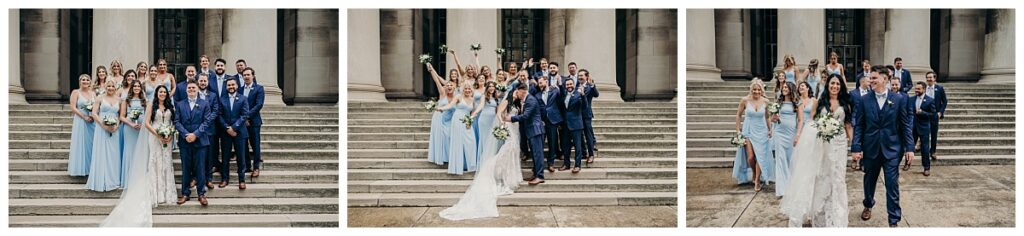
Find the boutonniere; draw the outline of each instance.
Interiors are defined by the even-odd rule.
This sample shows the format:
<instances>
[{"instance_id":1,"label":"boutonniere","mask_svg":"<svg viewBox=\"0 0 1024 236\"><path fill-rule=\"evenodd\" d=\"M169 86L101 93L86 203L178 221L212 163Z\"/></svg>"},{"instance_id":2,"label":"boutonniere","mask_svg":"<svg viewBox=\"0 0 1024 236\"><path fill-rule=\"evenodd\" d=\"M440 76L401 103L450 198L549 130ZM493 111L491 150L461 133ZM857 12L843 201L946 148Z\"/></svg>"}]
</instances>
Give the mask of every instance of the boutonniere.
<instances>
[{"instance_id":1,"label":"boutonniere","mask_svg":"<svg viewBox=\"0 0 1024 236\"><path fill-rule=\"evenodd\" d=\"M192 109L196 109L198 106L198 104L196 103L194 104L192 104Z\"/></svg>"},{"instance_id":2,"label":"boutonniere","mask_svg":"<svg viewBox=\"0 0 1024 236\"><path fill-rule=\"evenodd\" d=\"M890 100L887 100L887 103L891 106L895 104Z\"/></svg>"}]
</instances>

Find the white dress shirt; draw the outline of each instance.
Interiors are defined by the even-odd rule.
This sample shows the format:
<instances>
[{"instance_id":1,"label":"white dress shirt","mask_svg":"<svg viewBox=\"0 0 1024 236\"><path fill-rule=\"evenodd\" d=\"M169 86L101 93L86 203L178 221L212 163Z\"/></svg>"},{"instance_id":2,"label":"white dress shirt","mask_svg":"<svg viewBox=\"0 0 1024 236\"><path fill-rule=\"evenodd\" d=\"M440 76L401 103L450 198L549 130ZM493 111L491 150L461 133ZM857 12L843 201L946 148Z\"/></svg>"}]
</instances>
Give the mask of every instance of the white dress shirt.
<instances>
[{"instance_id":1,"label":"white dress shirt","mask_svg":"<svg viewBox=\"0 0 1024 236\"><path fill-rule=\"evenodd\" d=\"M888 90L884 91L886 92L881 93L877 93L875 94L878 106L879 106L879 109L882 109L887 99Z\"/></svg>"}]
</instances>

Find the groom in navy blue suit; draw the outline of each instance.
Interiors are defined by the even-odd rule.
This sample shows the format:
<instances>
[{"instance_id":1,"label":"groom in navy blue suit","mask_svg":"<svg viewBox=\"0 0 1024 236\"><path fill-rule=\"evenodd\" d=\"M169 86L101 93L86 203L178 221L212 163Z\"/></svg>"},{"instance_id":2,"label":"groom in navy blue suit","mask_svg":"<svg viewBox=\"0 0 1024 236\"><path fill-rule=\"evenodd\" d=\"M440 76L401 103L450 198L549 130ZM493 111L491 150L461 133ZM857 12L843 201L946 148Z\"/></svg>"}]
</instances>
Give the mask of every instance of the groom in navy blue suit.
<instances>
[{"instance_id":1,"label":"groom in navy blue suit","mask_svg":"<svg viewBox=\"0 0 1024 236\"><path fill-rule=\"evenodd\" d=\"M575 80L565 80L566 93L565 98L558 101L565 104L565 121L567 129L565 131L567 136L570 136L575 151L572 173L580 173L583 154L583 141L582 137L584 128L583 121L583 109L585 101L582 93L577 89ZM569 159L571 149L567 143L563 147L564 156Z\"/></svg>"},{"instance_id":2,"label":"groom in navy blue suit","mask_svg":"<svg viewBox=\"0 0 1024 236\"><path fill-rule=\"evenodd\" d=\"M205 100L198 97L198 87L195 81L189 81L186 86L187 94L187 99L175 102L175 107L179 109L174 114L174 124L178 133L178 144L180 151L180 157L182 161L182 197L179 198L177 204L183 204L190 199L191 189L189 185L193 176L197 178L199 183L206 183L206 176L202 174L192 174L193 171L201 171L205 169L206 150L210 144L206 134L206 130L212 128L213 121L214 117L209 104ZM198 184L197 189L198 197L201 205L206 206L208 203L205 196L206 190L206 185Z\"/></svg>"},{"instance_id":3,"label":"groom in navy blue suit","mask_svg":"<svg viewBox=\"0 0 1024 236\"><path fill-rule=\"evenodd\" d=\"M857 101L852 117L854 130L851 151L854 161L863 159L862 163L864 172L864 209L861 215L862 220L867 220L871 218L871 208L875 205L874 194L880 171L884 171L888 219L890 227L896 227L901 218L901 209L899 205L899 165L903 157L912 162L914 155L911 123L913 118L913 113L908 102L909 98L897 93L888 91L885 86L890 77L887 67L876 66L872 68L870 83L873 90Z\"/></svg>"},{"instance_id":4,"label":"groom in navy blue suit","mask_svg":"<svg viewBox=\"0 0 1024 236\"><path fill-rule=\"evenodd\" d=\"M245 178L245 172L247 168L246 150L245 145L248 139L248 133L245 125L249 112L249 107L245 98L238 93L238 83L234 80L228 80L225 87L226 91L220 98L221 113L218 121L223 130L224 135L221 138L221 166L220 170L222 179L219 188L223 188L227 186L230 179L229 170L232 153L236 156L237 170L239 181L238 187L242 190L246 189Z\"/></svg>"},{"instance_id":5,"label":"groom in navy blue suit","mask_svg":"<svg viewBox=\"0 0 1024 236\"><path fill-rule=\"evenodd\" d=\"M519 122L521 127L525 127L526 132L521 134L527 138L534 165L532 169L534 176L529 182L530 185L536 185L544 182L544 163L543 146L544 124L541 118L541 114L543 110L541 102L537 100L534 96L527 94L527 85L521 83L516 89L513 101L523 100L523 108L521 114L509 117L503 117L502 119L507 122Z\"/></svg>"},{"instance_id":6,"label":"groom in navy blue suit","mask_svg":"<svg viewBox=\"0 0 1024 236\"><path fill-rule=\"evenodd\" d=\"M923 176L930 176L930 156L931 151L930 146L930 136L931 132L930 123L931 118L934 117L937 111L937 107L933 99L925 94L925 87L928 87L924 82L918 81L914 87L915 96L911 100L913 105L914 117L914 123L913 135L915 144L919 139L921 144L922 164L924 169Z\"/></svg>"}]
</instances>

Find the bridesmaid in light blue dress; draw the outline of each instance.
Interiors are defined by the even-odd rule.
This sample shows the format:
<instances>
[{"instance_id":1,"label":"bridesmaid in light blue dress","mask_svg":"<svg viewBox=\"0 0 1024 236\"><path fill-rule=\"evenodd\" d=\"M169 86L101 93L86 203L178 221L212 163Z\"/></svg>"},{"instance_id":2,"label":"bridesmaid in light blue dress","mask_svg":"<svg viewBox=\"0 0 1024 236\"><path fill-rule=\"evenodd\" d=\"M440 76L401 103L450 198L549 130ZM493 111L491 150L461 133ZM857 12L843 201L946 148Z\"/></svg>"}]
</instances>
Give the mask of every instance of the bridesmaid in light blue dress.
<instances>
[{"instance_id":1,"label":"bridesmaid in light blue dress","mask_svg":"<svg viewBox=\"0 0 1024 236\"><path fill-rule=\"evenodd\" d=\"M87 181L86 188L95 191L103 192L117 189L120 187L121 163L119 124L115 124L111 126L105 125L103 120L106 118L112 118L116 120L119 116L119 110L121 102L116 95L116 91L113 81L105 83L106 91L106 95L96 99L96 108L93 113L93 119L97 122L93 137L94 141L94 146L92 152L92 158L89 176Z\"/></svg>"},{"instance_id":2,"label":"bridesmaid in light blue dress","mask_svg":"<svg viewBox=\"0 0 1024 236\"><path fill-rule=\"evenodd\" d=\"M473 103L474 108L479 104L483 97L486 88L486 84L487 76L481 72L477 77L473 86ZM482 132L479 128L479 116L473 116L474 120L472 125L473 131L477 141L476 145L479 146L480 144ZM476 160L479 162L479 159Z\"/></svg>"},{"instance_id":3,"label":"bridesmaid in light blue dress","mask_svg":"<svg viewBox=\"0 0 1024 236\"><path fill-rule=\"evenodd\" d=\"M477 146L478 152L478 163L483 163L481 159L493 157L498 152L497 139L493 136L492 131L494 124L499 96L500 96L496 90L496 82L491 81L486 83L485 91L486 95L480 100L475 111L473 112L475 117L478 117L479 128L479 133L477 141L479 145Z\"/></svg>"},{"instance_id":4,"label":"bridesmaid in light blue dress","mask_svg":"<svg viewBox=\"0 0 1024 236\"><path fill-rule=\"evenodd\" d=\"M146 103L141 83L138 81L133 81L127 86L128 90L125 93L125 102L121 104L120 115L120 120L122 123L120 130L122 147L121 152L121 175L120 179L123 186L128 186L130 170L135 157L134 155L135 147L139 137L139 133L145 119ZM139 115L132 115L134 113Z\"/></svg>"},{"instance_id":5,"label":"bridesmaid in light blue dress","mask_svg":"<svg viewBox=\"0 0 1024 236\"><path fill-rule=\"evenodd\" d=\"M797 92L798 96L798 110L800 110L802 115L798 116L799 123L802 125L812 121L811 114L812 109L813 111L813 106L815 98L810 95L810 86L808 82L799 83Z\"/></svg>"},{"instance_id":6,"label":"bridesmaid in light blue dress","mask_svg":"<svg viewBox=\"0 0 1024 236\"><path fill-rule=\"evenodd\" d=\"M445 107L440 110L444 111L453 109L454 111L451 123L451 131L449 151L449 160L448 173L460 175L467 171L475 171L477 164L476 136L474 135L472 127L468 127L461 121L466 115L470 115L474 107L472 104L473 98L472 85L468 84L462 86L463 93L457 97Z\"/></svg>"},{"instance_id":7,"label":"bridesmaid in light blue dress","mask_svg":"<svg viewBox=\"0 0 1024 236\"><path fill-rule=\"evenodd\" d=\"M161 83L156 80L158 74L155 66L151 66L148 71L148 75L146 79L142 80L145 88L146 100L151 102L156 89Z\"/></svg>"},{"instance_id":8,"label":"bridesmaid in light blue dress","mask_svg":"<svg viewBox=\"0 0 1024 236\"><path fill-rule=\"evenodd\" d=\"M428 161L440 165L444 165L449 159L449 153L448 149L450 145L451 119L454 110L448 110L446 111L432 111L431 126L428 147ZM442 84L442 79L433 68L431 64L426 64L431 74L440 95L435 109L439 110L439 108L446 107L450 100L454 99L454 92L455 86L453 81L448 81Z\"/></svg>"},{"instance_id":9,"label":"bridesmaid in light blue dress","mask_svg":"<svg viewBox=\"0 0 1024 236\"><path fill-rule=\"evenodd\" d=\"M810 62L809 66L803 73L804 81L806 81L810 86L812 97L817 97L818 93L820 93L818 86L820 82L821 78L818 68L818 60L813 58ZM798 81L790 81L796 83Z\"/></svg>"},{"instance_id":10,"label":"bridesmaid in light blue dress","mask_svg":"<svg viewBox=\"0 0 1024 236\"><path fill-rule=\"evenodd\" d=\"M738 108L736 122L737 132L742 134L746 140L746 144L737 150L733 174L739 184L754 182L755 191L760 192L762 181L772 181L773 162L770 153L769 135L770 131L769 117L765 109L768 102L763 96L763 82L755 79L750 88L750 94L742 99Z\"/></svg>"},{"instance_id":11,"label":"bridesmaid in light blue dress","mask_svg":"<svg viewBox=\"0 0 1024 236\"><path fill-rule=\"evenodd\" d=\"M73 123L72 128L67 172L71 176L87 176L90 169L93 145L93 138L95 130L95 123L92 116L92 111L87 108L88 105L95 109L99 106L89 104L94 103L96 95L91 85L91 79L89 75L84 74L79 77L79 89L74 90L71 95L71 108L73 115Z\"/></svg>"},{"instance_id":12,"label":"bridesmaid in light blue dress","mask_svg":"<svg viewBox=\"0 0 1024 236\"><path fill-rule=\"evenodd\" d=\"M772 142L772 150L774 154L774 174L776 186L775 191L776 196L783 197L789 182L792 151L794 144L793 140L796 131L797 119L797 108L794 102L796 86L793 82L787 82L782 89L778 101L781 105L779 111L779 122L773 127Z\"/></svg>"}]
</instances>

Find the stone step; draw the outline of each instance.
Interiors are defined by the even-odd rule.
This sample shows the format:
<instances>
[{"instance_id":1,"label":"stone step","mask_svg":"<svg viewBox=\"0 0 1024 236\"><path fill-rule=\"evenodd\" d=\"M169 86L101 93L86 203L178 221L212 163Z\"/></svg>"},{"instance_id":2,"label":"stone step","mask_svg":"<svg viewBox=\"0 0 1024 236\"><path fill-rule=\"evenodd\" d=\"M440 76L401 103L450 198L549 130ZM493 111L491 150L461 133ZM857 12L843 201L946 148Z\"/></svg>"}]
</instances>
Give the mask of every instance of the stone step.
<instances>
[{"instance_id":1,"label":"stone step","mask_svg":"<svg viewBox=\"0 0 1024 236\"><path fill-rule=\"evenodd\" d=\"M251 184L272 183L338 183L338 170L324 171L267 171L261 172L259 177L253 178L247 173L246 181ZM88 177L78 177L68 176L66 171L9 171L9 181L13 184L80 184L84 187ZM232 186L237 183L237 174L233 171L231 173ZM176 181L180 181L181 171L175 171L175 177ZM219 173L215 173L213 177L215 182L219 181L221 178Z\"/></svg>"},{"instance_id":2,"label":"stone step","mask_svg":"<svg viewBox=\"0 0 1024 236\"><path fill-rule=\"evenodd\" d=\"M427 156L427 149L351 149L346 151L348 159L364 159L368 158L373 159L419 159L426 160ZM611 149L601 148L600 141L596 146L600 148L597 153L599 159L612 158L632 158L659 157L669 157L674 158L678 156L679 150L675 148L665 149Z\"/></svg>"},{"instance_id":3,"label":"stone step","mask_svg":"<svg viewBox=\"0 0 1024 236\"><path fill-rule=\"evenodd\" d=\"M371 103L361 102L347 102L348 108L423 108L426 101L418 102L404 101L402 102ZM595 101L591 103L595 107L602 107L613 108L626 107L676 107L677 103L671 102L609 102Z\"/></svg>"},{"instance_id":4,"label":"stone step","mask_svg":"<svg viewBox=\"0 0 1024 236\"><path fill-rule=\"evenodd\" d=\"M264 127L268 124L297 125L330 126L338 124L338 117L324 118L269 118L263 117ZM65 114L60 115L44 116L36 116L16 117L12 118L11 123L13 125L26 124L72 124L72 116Z\"/></svg>"},{"instance_id":5,"label":"stone step","mask_svg":"<svg viewBox=\"0 0 1024 236\"><path fill-rule=\"evenodd\" d=\"M723 96L726 97L733 97L736 99L729 99L737 101L741 97L748 95L746 88L727 91L709 91L705 90L697 91L691 90L686 92L687 98L696 97ZM946 89L947 99L969 97L990 97L1015 98L1015 92L999 93L983 92L973 91L969 92ZM771 95L775 95L770 88L767 94Z\"/></svg>"},{"instance_id":6,"label":"stone step","mask_svg":"<svg viewBox=\"0 0 1024 236\"><path fill-rule=\"evenodd\" d=\"M951 103L947 105L947 109L1011 109L1015 108L1015 103ZM738 99L734 101L714 102L688 102L684 105L687 109L700 108L729 108L738 109L739 101Z\"/></svg>"},{"instance_id":7,"label":"stone step","mask_svg":"<svg viewBox=\"0 0 1024 236\"><path fill-rule=\"evenodd\" d=\"M74 114L69 110L11 110L9 113L13 123L15 123L15 118L24 120L54 117L55 118L62 118L66 117L70 119ZM319 118L323 119L328 118L338 118L340 114L336 111L326 112L264 112L261 112L262 119L288 119L311 118Z\"/></svg>"},{"instance_id":8,"label":"stone step","mask_svg":"<svg viewBox=\"0 0 1024 236\"><path fill-rule=\"evenodd\" d=\"M937 155L1011 155L1015 154L1015 146L1011 145L1007 146L945 146L939 145L936 150ZM732 147L686 147L686 156L688 161L695 158L709 158L734 157L738 148Z\"/></svg>"},{"instance_id":9,"label":"stone step","mask_svg":"<svg viewBox=\"0 0 1024 236\"><path fill-rule=\"evenodd\" d=\"M999 122L1010 122L1015 121L1015 115L957 115L951 114L944 116L941 122L961 122L976 121ZM710 122L731 120L735 121L736 117L734 113L731 115L686 115L686 122Z\"/></svg>"},{"instance_id":10,"label":"stone step","mask_svg":"<svg viewBox=\"0 0 1024 236\"><path fill-rule=\"evenodd\" d=\"M339 133L339 127L335 120L335 124L325 125L293 124L264 124L261 128L261 132L306 132L329 133ZM58 131L70 132L72 127L71 121L65 123L51 124L12 124L8 126L9 131L44 131L53 132Z\"/></svg>"},{"instance_id":11,"label":"stone step","mask_svg":"<svg viewBox=\"0 0 1024 236\"><path fill-rule=\"evenodd\" d=\"M622 206L645 205L677 205L677 192L601 192L582 194L571 192L519 193L503 196L499 196L497 204L501 206ZM445 207L454 205L463 193L354 193L348 195L348 207L389 207L430 206Z\"/></svg>"},{"instance_id":12,"label":"stone step","mask_svg":"<svg viewBox=\"0 0 1024 236\"><path fill-rule=\"evenodd\" d=\"M265 142L268 141L331 141L338 142L339 138L338 133L314 133L292 132L261 132L261 141ZM36 131L14 131L9 133L9 140L40 140L44 139L65 140L69 140L72 132L66 131L58 132Z\"/></svg>"},{"instance_id":13,"label":"stone step","mask_svg":"<svg viewBox=\"0 0 1024 236\"><path fill-rule=\"evenodd\" d=\"M336 150L338 146L338 141L330 141L261 141L261 150L286 149L298 149L302 150L321 149ZM70 149L70 140L11 140L9 143L9 148L16 149Z\"/></svg>"},{"instance_id":14,"label":"stone step","mask_svg":"<svg viewBox=\"0 0 1024 236\"><path fill-rule=\"evenodd\" d=\"M355 119L431 119L433 114L425 111L424 112L410 113L376 112L361 112L357 113L351 112L346 115L350 120ZM648 112L611 112L595 113L596 119L654 119L677 118L677 112Z\"/></svg>"},{"instance_id":15,"label":"stone step","mask_svg":"<svg viewBox=\"0 0 1024 236\"><path fill-rule=\"evenodd\" d=\"M678 158L601 158L600 153L595 158L595 163L587 164L587 167L598 168L673 168L677 166L678 162ZM424 159L349 159L347 168L352 169L437 169L441 167ZM555 167L561 167L563 163L561 159L555 161ZM524 162L520 165L532 165L532 162Z\"/></svg>"},{"instance_id":16,"label":"stone step","mask_svg":"<svg viewBox=\"0 0 1024 236\"><path fill-rule=\"evenodd\" d=\"M970 92L1006 93L1014 93L1015 89L1011 86L1007 86L982 87L973 86L965 87L944 87L947 91ZM695 91L746 91L749 89L749 83L748 85L734 86L687 86L685 89L686 92ZM769 86L768 88L769 92L774 90L774 86ZM851 89L854 87L848 86L847 90Z\"/></svg>"},{"instance_id":17,"label":"stone step","mask_svg":"<svg viewBox=\"0 0 1024 236\"><path fill-rule=\"evenodd\" d=\"M676 168L585 168L580 172L574 175L568 171L561 171L553 173L545 173L546 179L621 179L625 178L638 179L653 179L676 178L678 169ZM434 169L348 169L347 174L349 180L468 180L473 178L473 172L466 173L462 175L458 175L448 174L446 169L438 168ZM532 176L532 172L528 167L523 170L523 176Z\"/></svg>"},{"instance_id":18,"label":"stone step","mask_svg":"<svg viewBox=\"0 0 1024 236\"><path fill-rule=\"evenodd\" d=\"M969 122L946 122L940 121L940 127L944 129L1002 129L1013 130L1015 127L1015 122ZM716 130L724 130L731 129L735 131L736 127L735 119L721 122L695 122L687 121L686 124L689 129Z\"/></svg>"},{"instance_id":19,"label":"stone step","mask_svg":"<svg viewBox=\"0 0 1024 236\"><path fill-rule=\"evenodd\" d=\"M333 183L323 184L255 184L248 184L246 190L239 190L235 184L228 188L210 190L207 197L216 198L336 198L339 194L338 185ZM86 190L83 185L77 184L11 184L9 188L9 199L48 199L52 198L67 199L118 199L121 195L122 190L117 190L105 192L98 192Z\"/></svg>"},{"instance_id":20,"label":"stone step","mask_svg":"<svg viewBox=\"0 0 1024 236\"><path fill-rule=\"evenodd\" d=\"M153 215L153 227L183 227L202 228L225 227L257 227L261 228L278 227L327 227L334 228L339 227L338 214L241 214L219 215L199 215L186 213L181 215ZM9 227L49 228L54 227L96 227L105 219L106 215L94 215L92 216L10 216Z\"/></svg>"},{"instance_id":21,"label":"stone step","mask_svg":"<svg viewBox=\"0 0 1024 236\"><path fill-rule=\"evenodd\" d=\"M939 138L940 140L952 137L1015 137L1015 130L999 129L953 129L939 128ZM730 138L735 134L735 130L730 129L728 130L688 130L685 132L687 136L687 140L694 138Z\"/></svg>"},{"instance_id":22,"label":"stone step","mask_svg":"<svg viewBox=\"0 0 1024 236\"><path fill-rule=\"evenodd\" d=\"M1015 145L1015 138L1011 136L1012 137L942 137L937 142L939 147L944 146L1011 146ZM686 141L686 147L728 147L733 146L730 142L730 138L688 138Z\"/></svg>"},{"instance_id":23,"label":"stone step","mask_svg":"<svg viewBox=\"0 0 1024 236\"><path fill-rule=\"evenodd\" d=\"M558 180L545 180L544 184L526 187L525 180L522 186L516 190L516 194L523 193L558 192L584 192L588 193L595 192L671 192L677 190L678 180L674 179L647 179L643 180L629 179L613 179L579 180L572 179ZM348 194L359 193L464 193L472 181L468 180L399 180L365 181L356 180L348 182Z\"/></svg>"},{"instance_id":24,"label":"stone step","mask_svg":"<svg viewBox=\"0 0 1024 236\"><path fill-rule=\"evenodd\" d=\"M676 125L678 122L676 117L672 117L670 118L656 118L634 119L607 119L609 118L596 119L592 121L593 125L611 126L622 125ZM431 126L432 119L348 119L347 122L350 125L368 126L369 125L380 125L384 126L391 125L428 126Z\"/></svg>"},{"instance_id":25,"label":"stone step","mask_svg":"<svg viewBox=\"0 0 1024 236\"><path fill-rule=\"evenodd\" d=\"M276 150L270 149L265 149L261 151L261 157L265 160L337 160L339 155L337 150L309 150L287 149L280 149ZM69 155L69 149L9 149L9 159L67 159ZM177 150L172 153L173 159L179 159Z\"/></svg>"},{"instance_id":26,"label":"stone step","mask_svg":"<svg viewBox=\"0 0 1024 236\"><path fill-rule=\"evenodd\" d=\"M429 133L348 133L348 142L355 141L425 141L429 140ZM641 133L630 132L626 133L595 133L595 139L599 142L618 140L629 140L633 139L654 140L676 140L678 136L676 133Z\"/></svg>"},{"instance_id":27,"label":"stone step","mask_svg":"<svg viewBox=\"0 0 1024 236\"><path fill-rule=\"evenodd\" d=\"M946 115L1014 115L1016 110L1011 108L1005 109L1002 108L998 109L974 109L970 108L960 109L954 109L950 108L946 110ZM735 116L738 107L734 106L730 108L687 108L685 116L698 115L731 115Z\"/></svg>"},{"instance_id":28,"label":"stone step","mask_svg":"<svg viewBox=\"0 0 1024 236\"><path fill-rule=\"evenodd\" d=\"M969 154L967 155L939 155L937 160L931 162L931 165L951 166L964 165L1015 165L1015 155L977 155ZM686 168L731 168L734 163L735 157L721 157L717 158L695 158L687 159ZM915 158L912 163L912 170L919 171L921 167L921 158L920 153L915 153ZM848 158L848 162L853 160Z\"/></svg>"},{"instance_id":29,"label":"stone step","mask_svg":"<svg viewBox=\"0 0 1024 236\"><path fill-rule=\"evenodd\" d=\"M612 108L606 107L598 107L596 106L592 109L595 115L607 112L677 112L677 107L650 107L652 108L644 107L616 107ZM427 113L426 108L417 107L413 108L349 108L348 113Z\"/></svg>"},{"instance_id":30,"label":"stone step","mask_svg":"<svg viewBox=\"0 0 1024 236\"><path fill-rule=\"evenodd\" d=\"M319 171L338 170L338 160L263 160L262 171L272 170L277 171L295 171L314 170ZM67 170L67 159L15 159L8 161L8 168L12 171L63 171ZM175 169L181 169L179 158L173 160Z\"/></svg>"},{"instance_id":31,"label":"stone step","mask_svg":"<svg viewBox=\"0 0 1024 236\"><path fill-rule=\"evenodd\" d=\"M196 214L200 215L209 214L338 214L338 198L220 198L209 196L209 206L201 206L196 199L182 205L176 205L172 203L161 204L152 210L154 215L184 214ZM9 216L44 215L108 215L119 199L9 199Z\"/></svg>"},{"instance_id":32,"label":"stone step","mask_svg":"<svg viewBox=\"0 0 1024 236\"><path fill-rule=\"evenodd\" d=\"M688 87L693 86L749 86L751 82L748 80L728 80L726 81L689 81L684 84ZM982 84L970 82L946 82L944 83L938 83L938 84L947 88L977 87L988 88L995 88L1007 85L989 84ZM853 82L847 82L848 88L853 86L856 84ZM771 83L766 82L765 81L766 85L770 85ZM916 79L914 82L918 82Z\"/></svg>"},{"instance_id":33,"label":"stone step","mask_svg":"<svg viewBox=\"0 0 1024 236\"><path fill-rule=\"evenodd\" d=\"M348 141L348 149L352 150L355 149L427 149L429 145L429 141ZM598 146L600 148L618 149L627 148L637 148L641 149L648 148L676 148L678 141L674 140L602 140Z\"/></svg>"},{"instance_id":34,"label":"stone step","mask_svg":"<svg viewBox=\"0 0 1024 236\"><path fill-rule=\"evenodd\" d=\"M993 97L979 96L977 97L951 97L947 98L948 104L965 103L1015 103L1015 97ZM713 102L734 101L738 101L744 96L697 96L691 97L687 96L686 101L687 103L696 102Z\"/></svg>"},{"instance_id":35,"label":"stone step","mask_svg":"<svg viewBox=\"0 0 1024 236\"><path fill-rule=\"evenodd\" d=\"M430 133L430 125L400 126L374 126L352 125L348 125L347 128L349 134L356 133L379 133L383 132L388 133ZM623 125L613 126L594 125L594 133L638 132L676 132L677 127L676 123L671 125L653 125L627 126Z\"/></svg>"},{"instance_id":36,"label":"stone step","mask_svg":"<svg viewBox=\"0 0 1024 236\"><path fill-rule=\"evenodd\" d=\"M292 106L270 105L264 105L260 112L275 112L279 111L288 112L319 112L336 111L340 109L340 106L335 105L298 105ZM28 105L8 105L9 110L70 110L70 104L30 104Z\"/></svg>"}]
</instances>

